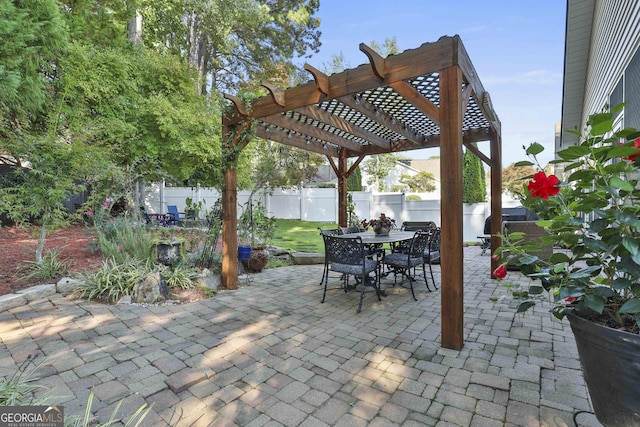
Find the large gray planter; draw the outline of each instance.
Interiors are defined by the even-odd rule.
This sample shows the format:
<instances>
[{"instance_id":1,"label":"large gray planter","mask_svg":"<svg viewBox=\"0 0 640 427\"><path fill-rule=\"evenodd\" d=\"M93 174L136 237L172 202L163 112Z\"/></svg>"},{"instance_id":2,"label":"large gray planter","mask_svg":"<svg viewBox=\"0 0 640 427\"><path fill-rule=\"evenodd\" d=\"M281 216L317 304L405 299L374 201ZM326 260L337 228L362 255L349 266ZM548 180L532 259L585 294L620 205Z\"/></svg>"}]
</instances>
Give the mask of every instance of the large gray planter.
<instances>
[{"instance_id":1,"label":"large gray planter","mask_svg":"<svg viewBox=\"0 0 640 427\"><path fill-rule=\"evenodd\" d=\"M617 330L600 325L573 314L568 315L572 330L574 334L585 381L587 385L597 419L604 425L608 427L627 427L640 426L640 394L638 390L640 383L640 335Z\"/></svg>"}]
</instances>

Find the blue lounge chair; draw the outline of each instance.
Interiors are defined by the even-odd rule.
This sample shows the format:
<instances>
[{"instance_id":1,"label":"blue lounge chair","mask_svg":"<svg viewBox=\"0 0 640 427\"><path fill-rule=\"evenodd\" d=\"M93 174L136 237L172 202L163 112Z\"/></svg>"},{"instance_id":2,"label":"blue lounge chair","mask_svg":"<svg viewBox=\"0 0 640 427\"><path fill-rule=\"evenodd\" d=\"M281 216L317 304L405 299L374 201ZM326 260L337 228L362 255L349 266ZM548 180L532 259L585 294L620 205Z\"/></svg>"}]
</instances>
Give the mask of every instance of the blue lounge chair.
<instances>
[{"instance_id":1,"label":"blue lounge chair","mask_svg":"<svg viewBox=\"0 0 640 427\"><path fill-rule=\"evenodd\" d=\"M181 218L176 205L168 205L167 207L168 215L168 219L166 220L166 224L169 225L181 225L183 220L183 218Z\"/></svg>"}]
</instances>

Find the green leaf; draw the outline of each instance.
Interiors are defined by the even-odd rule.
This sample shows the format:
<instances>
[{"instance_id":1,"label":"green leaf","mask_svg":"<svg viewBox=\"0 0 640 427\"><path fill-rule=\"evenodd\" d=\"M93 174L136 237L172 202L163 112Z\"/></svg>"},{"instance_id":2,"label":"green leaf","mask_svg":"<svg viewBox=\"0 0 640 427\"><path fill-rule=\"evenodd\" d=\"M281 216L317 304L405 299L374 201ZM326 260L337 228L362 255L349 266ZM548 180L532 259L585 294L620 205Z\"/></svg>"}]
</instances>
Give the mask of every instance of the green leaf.
<instances>
[{"instance_id":1,"label":"green leaf","mask_svg":"<svg viewBox=\"0 0 640 427\"><path fill-rule=\"evenodd\" d=\"M592 296L594 295L588 295L584 300L586 307L600 314L603 312L604 306L604 301L602 297Z\"/></svg>"},{"instance_id":2,"label":"green leaf","mask_svg":"<svg viewBox=\"0 0 640 427\"><path fill-rule=\"evenodd\" d=\"M621 290L629 288L632 284L632 282L627 278L621 277L619 277L614 280L613 285L614 289L619 290Z\"/></svg>"},{"instance_id":3,"label":"green leaf","mask_svg":"<svg viewBox=\"0 0 640 427\"><path fill-rule=\"evenodd\" d=\"M539 295L543 293L544 291L544 287L534 285L529 287L529 291L530 295Z\"/></svg>"},{"instance_id":4,"label":"green leaf","mask_svg":"<svg viewBox=\"0 0 640 427\"><path fill-rule=\"evenodd\" d=\"M586 155L590 152L588 147L578 146L573 146L566 149L562 150L557 153L560 158L567 161L573 160L577 159Z\"/></svg>"},{"instance_id":5,"label":"green leaf","mask_svg":"<svg viewBox=\"0 0 640 427\"><path fill-rule=\"evenodd\" d=\"M616 158L629 157L630 155L637 154L640 150L634 147L622 145L616 146L608 150L606 158L609 159Z\"/></svg>"},{"instance_id":6,"label":"green leaf","mask_svg":"<svg viewBox=\"0 0 640 427\"><path fill-rule=\"evenodd\" d=\"M554 264L558 264L568 262L570 261L570 259L565 253L558 252L554 254L550 257L549 261Z\"/></svg>"},{"instance_id":7,"label":"green leaf","mask_svg":"<svg viewBox=\"0 0 640 427\"><path fill-rule=\"evenodd\" d=\"M526 149L526 153L534 156L539 154L544 151L544 147L540 144L536 142L534 142Z\"/></svg>"},{"instance_id":8,"label":"green leaf","mask_svg":"<svg viewBox=\"0 0 640 427\"><path fill-rule=\"evenodd\" d=\"M522 313L527 311L530 308L536 305L534 301L525 301L519 305L516 312L518 313Z\"/></svg>"},{"instance_id":9,"label":"green leaf","mask_svg":"<svg viewBox=\"0 0 640 427\"><path fill-rule=\"evenodd\" d=\"M612 289L608 286L596 286L593 288L594 294L595 295L607 299L615 296L615 293L613 289Z\"/></svg>"},{"instance_id":10,"label":"green leaf","mask_svg":"<svg viewBox=\"0 0 640 427\"><path fill-rule=\"evenodd\" d=\"M627 210L626 210L622 212L616 212L615 215L616 220L625 225L633 226L637 226L640 222L635 212L631 212Z\"/></svg>"},{"instance_id":11,"label":"green leaf","mask_svg":"<svg viewBox=\"0 0 640 427\"><path fill-rule=\"evenodd\" d=\"M603 252L608 251L609 247L606 243L601 240L598 240L590 238L584 238L583 240L584 246L588 249L593 252Z\"/></svg>"},{"instance_id":12,"label":"green leaf","mask_svg":"<svg viewBox=\"0 0 640 427\"><path fill-rule=\"evenodd\" d=\"M634 189L634 187L626 181L625 181L615 176L610 179L609 184L611 186L628 192L632 192Z\"/></svg>"},{"instance_id":13,"label":"green leaf","mask_svg":"<svg viewBox=\"0 0 640 427\"><path fill-rule=\"evenodd\" d=\"M635 314L640 313L640 299L636 298L632 298L622 305L622 306L619 311L620 313L627 314Z\"/></svg>"},{"instance_id":14,"label":"green leaf","mask_svg":"<svg viewBox=\"0 0 640 427\"><path fill-rule=\"evenodd\" d=\"M519 262L524 265L529 265L533 264L538 261L539 258L536 256L532 255L530 256L524 256L520 258L519 257Z\"/></svg>"},{"instance_id":15,"label":"green leaf","mask_svg":"<svg viewBox=\"0 0 640 427\"><path fill-rule=\"evenodd\" d=\"M514 164L514 166L519 167L533 166L534 164L533 162L524 160L526 161L519 161Z\"/></svg>"},{"instance_id":16,"label":"green leaf","mask_svg":"<svg viewBox=\"0 0 640 427\"><path fill-rule=\"evenodd\" d=\"M626 162L618 161L619 162L611 163L609 164L604 167L604 170L606 174L613 174L617 175L625 172L629 169L630 165Z\"/></svg>"},{"instance_id":17,"label":"green leaf","mask_svg":"<svg viewBox=\"0 0 640 427\"><path fill-rule=\"evenodd\" d=\"M613 120L609 114L609 118L600 121L600 120L594 122L589 133L594 136L603 135L607 133L612 130L613 124Z\"/></svg>"},{"instance_id":18,"label":"green leaf","mask_svg":"<svg viewBox=\"0 0 640 427\"><path fill-rule=\"evenodd\" d=\"M587 278L592 276L594 272L598 272L601 270L601 266L597 265L599 266L593 266L582 268L578 270L567 275L567 279L574 279Z\"/></svg>"},{"instance_id":19,"label":"green leaf","mask_svg":"<svg viewBox=\"0 0 640 427\"><path fill-rule=\"evenodd\" d=\"M579 169L573 173L569 176L568 181L572 182L575 181L590 182L596 174L596 170L584 169Z\"/></svg>"},{"instance_id":20,"label":"green leaf","mask_svg":"<svg viewBox=\"0 0 640 427\"><path fill-rule=\"evenodd\" d=\"M623 237L622 242L622 244L633 257L634 257L638 254L639 244L638 246L638 241L635 239L630 238L626 237Z\"/></svg>"}]
</instances>

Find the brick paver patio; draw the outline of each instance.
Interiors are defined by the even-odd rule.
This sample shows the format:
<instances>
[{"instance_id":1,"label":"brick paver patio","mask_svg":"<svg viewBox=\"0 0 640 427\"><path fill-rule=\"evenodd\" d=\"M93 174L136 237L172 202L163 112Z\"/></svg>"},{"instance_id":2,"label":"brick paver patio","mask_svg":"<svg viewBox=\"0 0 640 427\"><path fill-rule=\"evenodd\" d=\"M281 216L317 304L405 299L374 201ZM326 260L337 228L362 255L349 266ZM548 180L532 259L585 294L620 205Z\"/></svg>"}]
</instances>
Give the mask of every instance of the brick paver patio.
<instances>
[{"instance_id":1,"label":"brick paver patio","mask_svg":"<svg viewBox=\"0 0 640 427\"><path fill-rule=\"evenodd\" d=\"M66 414L83 414L90 391L96 393L92 409L98 419L105 422L120 400L124 400L119 413L125 418L146 402L154 406L142 425L152 426L573 426L573 412L590 408L569 323L555 321L543 306L521 318L507 301L491 302L490 297L504 295L504 287L489 278L489 256L480 256L480 246L465 249L465 344L461 352L440 348L440 291L428 292L421 281L415 285L418 302L413 301L409 289L386 282L388 296L379 303L372 292L366 295L361 314L356 313L359 295L331 289L324 304L320 304L322 265L302 265L262 271L235 291L223 291L207 301L169 306L104 305L70 298L46 289L30 294L31 303L0 312L0 376L11 375L30 354L42 362L37 383L51 387L55 402L64 405ZM591 414L579 416L580 426L600 426Z\"/></svg>"}]
</instances>

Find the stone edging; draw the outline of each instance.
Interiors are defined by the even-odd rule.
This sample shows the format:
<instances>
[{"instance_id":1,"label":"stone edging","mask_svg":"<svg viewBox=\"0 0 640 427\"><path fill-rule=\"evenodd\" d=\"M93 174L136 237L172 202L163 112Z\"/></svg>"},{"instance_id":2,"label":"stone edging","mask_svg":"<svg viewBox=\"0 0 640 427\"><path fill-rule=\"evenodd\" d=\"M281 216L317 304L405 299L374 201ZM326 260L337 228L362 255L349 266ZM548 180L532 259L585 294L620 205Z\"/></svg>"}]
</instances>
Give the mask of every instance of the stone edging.
<instances>
[{"instance_id":1,"label":"stone edging","mask_svg":"<svg viewBox=\"0 0 640 427\"><path fill-rule=\"evenodd\" d=\"M70 294L78 284L77 280L70 278L63 278L55 284L45 284L33 286L16 292L11 294L0 295L0 312L2 312L25 305L35 300L44 298L50 295L57 293L65 295Z\"/></svg>"},{"instance_id":2,"label":"stone edging","mask_svg":"<svg viewBox=\"0 0 640 427\"><path fill-rule=\"evenodd\" d=\"M50 295L57 293L65 295L71 294L78 284L78 280L66 277L54 284L46 284L33 286L16 292L11 294L0 295L0 312L7 311L27 304L35 300L44 298ZM299 265L324 264L324 253L305 253L297 252L292 255L294 264Z\"/></svg>"}]
</instances>

